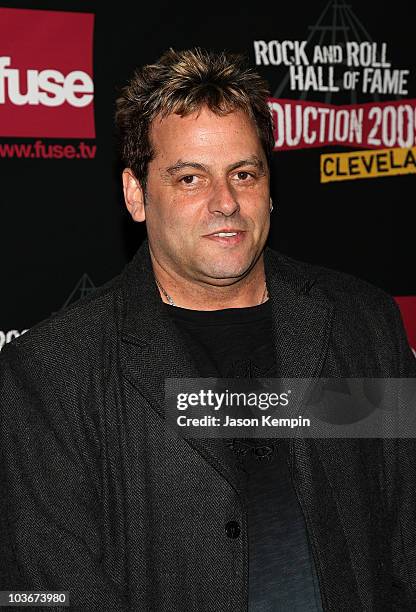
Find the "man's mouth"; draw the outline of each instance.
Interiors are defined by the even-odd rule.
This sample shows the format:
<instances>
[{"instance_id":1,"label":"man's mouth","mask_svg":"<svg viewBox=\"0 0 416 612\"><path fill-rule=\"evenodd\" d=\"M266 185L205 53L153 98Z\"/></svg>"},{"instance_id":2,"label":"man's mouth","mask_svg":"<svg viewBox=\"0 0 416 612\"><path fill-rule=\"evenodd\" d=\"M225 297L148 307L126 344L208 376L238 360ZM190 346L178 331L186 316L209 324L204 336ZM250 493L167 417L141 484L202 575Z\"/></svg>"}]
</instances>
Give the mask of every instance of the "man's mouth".
<instances>
[{"instance_id":1,"label":"man's mouth","mask_svg":"<svg viewBox=\"0 0 416 612\"><path fill-rule=\"evenodd\" d=\"M221 229L211 233L212 234L205 235L205 237L212 236L212 235L221 236L226 236L235 235L244 231L245 230L241 230L233 228L221 228Z\"/></svg>"},{"instance_id":2,"label":"man's mouth","mask_svg":"<svg viewBox=\"0 0 416 612\"><path fill-rule=\"evenodd\" d=\"M212 234L214 236L224 237L228 237L237 235L238 232L220 232Z\"/></svg>"},{"instance_id":3,"label":"man's mouth","mask_svg":"<svg viewBox=\"0 0 416 612\"><path fill-rule=\"evenodd\" d=\"M246 231L240 230L235 230L227 228L216 232L203 236L220 244L229 245L234 245L239 244L243 239Z\"/></svg>"}]
</instances>

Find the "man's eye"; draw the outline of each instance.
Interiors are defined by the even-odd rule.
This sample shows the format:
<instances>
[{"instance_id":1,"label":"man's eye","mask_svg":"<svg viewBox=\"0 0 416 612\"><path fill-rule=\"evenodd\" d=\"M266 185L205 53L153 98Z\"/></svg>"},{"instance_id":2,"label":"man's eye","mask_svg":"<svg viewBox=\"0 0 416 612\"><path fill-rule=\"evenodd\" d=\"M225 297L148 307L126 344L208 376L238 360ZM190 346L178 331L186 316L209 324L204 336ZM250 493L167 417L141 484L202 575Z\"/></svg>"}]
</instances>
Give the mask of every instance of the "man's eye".
<instances>
[{"instance_id":1,"label":"man's eye","mask_svg":"<svg viewBox=\"0 0 416 612\"><path fill-rule=\"evenodd\" d=\"M190 184L194 183L195 175L188 175L181 178L180 181L186 184Z\"/></svg>"},{"instance_id":2,"label":"man's eye","mask_svg":"<svg viewBox=\"0 0 416 612\"><path fill-rule=\"evenodd\" d=\"M250 178L252 178L252 175L245 171L241 171L237 173L237 175L238 179L244 181Z\"/></svg>"}]
</instances>

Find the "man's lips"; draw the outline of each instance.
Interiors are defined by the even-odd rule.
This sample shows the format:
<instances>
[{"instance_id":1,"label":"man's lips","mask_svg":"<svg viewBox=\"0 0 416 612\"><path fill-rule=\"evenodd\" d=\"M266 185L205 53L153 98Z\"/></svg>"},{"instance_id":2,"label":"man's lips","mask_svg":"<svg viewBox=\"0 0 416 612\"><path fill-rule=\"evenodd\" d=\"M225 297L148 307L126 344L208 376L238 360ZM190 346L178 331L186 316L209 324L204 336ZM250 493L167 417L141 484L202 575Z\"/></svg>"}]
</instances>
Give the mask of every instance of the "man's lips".
<instances>
[{"instance_id":1,"label":"man's lips","mask_svg":"<svg viewBox=\"0 0 416 612\"><path fill-rule=\"evenodd\" d=\"M204 236L203 237L211 240L219 244L229 246L233 246L241 243L244 238L245 234L245 230L240 230L229 228L223 228L212 233ZM230 235L223 235L225 234L232 234Z\"/></svg>"},{"instance_id":2,"label":"man's lips","mask_svg":"<svg viewBox=\"0 0 416 612\"><path fill-rule=\"evenodd\" d=\"M246 230L242 230L234 228L222 228L214 231L209 234L205 235L205 237L208 236L212 236L210 235L221 233L239 233L244 231Z\"/></svg>"}]
</instances>

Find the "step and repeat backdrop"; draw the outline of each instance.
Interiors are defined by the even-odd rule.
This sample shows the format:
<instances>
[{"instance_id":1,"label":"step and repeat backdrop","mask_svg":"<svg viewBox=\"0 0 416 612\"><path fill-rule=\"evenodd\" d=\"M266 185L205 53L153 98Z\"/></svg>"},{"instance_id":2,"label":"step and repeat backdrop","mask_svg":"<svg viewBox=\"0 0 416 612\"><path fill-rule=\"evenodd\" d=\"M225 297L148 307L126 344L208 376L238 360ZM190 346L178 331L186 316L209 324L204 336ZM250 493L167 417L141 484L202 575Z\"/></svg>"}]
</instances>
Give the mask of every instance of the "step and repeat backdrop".
<instances>
[{"instance_id":1,"label":"step and repeat backdrop","mask_svg":"<svg viewBox=\"0 0 416 612\"><path fill-rule=\"evenodd\" d=\"M167 48L183 49L196 46L243 53L270 84L270 105L274 121L276 145L272 166L272 191L274 206L269 245L295 258L356 275L389 292L399 303L411 345L416 348L416 299L414 201L416 166L416 60L410 2L389 4L316 0L312 3L259 4L216 12L207 5L184 10L174 3L167 8L155 3L128 3L104 7L102 2L50 2L0 2L0 93L1 259L0 348L41 320L81 298L120 272L144 239L145 227L133 223L125 210L122 196L120 163L113 119L115 98L136 67L156 60Z\"/></svg>"}]
</instances>

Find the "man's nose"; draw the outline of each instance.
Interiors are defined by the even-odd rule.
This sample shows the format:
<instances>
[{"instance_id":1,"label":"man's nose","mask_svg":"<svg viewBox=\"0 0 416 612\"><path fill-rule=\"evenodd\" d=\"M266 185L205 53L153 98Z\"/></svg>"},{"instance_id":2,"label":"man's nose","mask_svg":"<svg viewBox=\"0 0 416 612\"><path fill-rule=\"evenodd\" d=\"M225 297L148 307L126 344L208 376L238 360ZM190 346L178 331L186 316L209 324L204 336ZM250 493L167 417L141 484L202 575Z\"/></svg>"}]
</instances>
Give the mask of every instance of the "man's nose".
<instances>
[{"instance_id":1,"label":"man's nose","mask_svg":"<svg viewBox=\"0 0 416 612\"><path fill-rule=\"evenodd\" d=\"M239 210L240 208L237 198L237 194L227 180L220 180L215 183L208 205L208 208L211 213L219 212L226 216L230 216Z\"/></svg>"}]
</instances>

